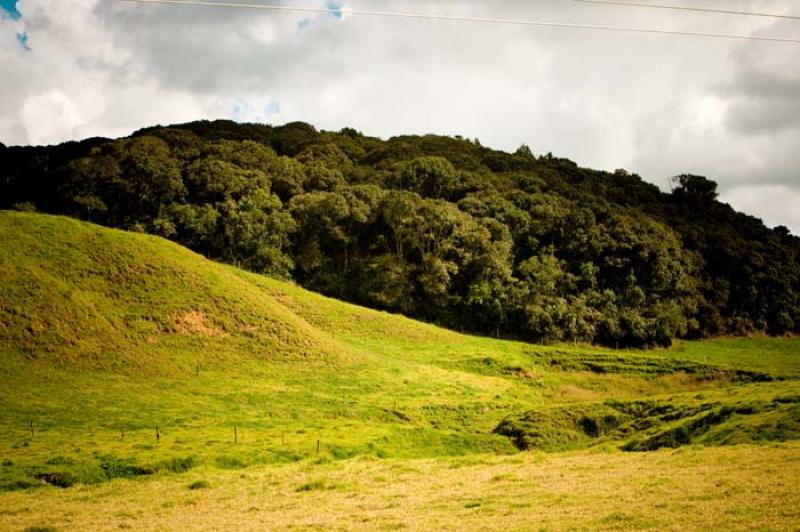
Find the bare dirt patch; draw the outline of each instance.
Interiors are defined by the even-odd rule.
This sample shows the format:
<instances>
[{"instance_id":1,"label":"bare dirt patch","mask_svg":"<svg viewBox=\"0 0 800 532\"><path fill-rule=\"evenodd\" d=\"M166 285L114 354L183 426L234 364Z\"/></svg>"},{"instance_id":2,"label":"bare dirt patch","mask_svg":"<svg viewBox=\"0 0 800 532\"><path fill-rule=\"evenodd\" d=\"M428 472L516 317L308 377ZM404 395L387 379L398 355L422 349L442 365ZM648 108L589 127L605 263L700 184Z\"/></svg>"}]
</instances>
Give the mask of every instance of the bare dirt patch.
<instances>
[{"instance_id":1,"label":"bare dirt patch","mask_svg":"<svg viewBox=\"0 0 800 532\"><path fill-rule=\"evenodd\" d=\"M192 310L181 314L172 314L171 319L175 328L179 333L186 334L197 334L205 336L226 336L223 331L207 323L206 317L204 313L196 310Z\"/></svg>"}]
</instances>

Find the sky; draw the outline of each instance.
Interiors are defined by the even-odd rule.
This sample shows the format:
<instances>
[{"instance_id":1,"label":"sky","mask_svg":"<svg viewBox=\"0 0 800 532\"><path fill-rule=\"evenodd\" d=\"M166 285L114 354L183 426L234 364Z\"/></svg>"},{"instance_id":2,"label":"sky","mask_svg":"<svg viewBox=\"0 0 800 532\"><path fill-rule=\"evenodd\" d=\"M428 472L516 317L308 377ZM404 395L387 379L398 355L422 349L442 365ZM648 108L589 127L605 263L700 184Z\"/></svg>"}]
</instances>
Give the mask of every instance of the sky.
<instances>
[{"instance_id":1,"label":"sky","mask_svg":"<svg viewBox=\"0 0 800 532\"><path fill-rule=\"evenodd\" d=\"M327 8L329 12L313 13L240 10L196 6L148 5L117 0L0 0L0 141L7 145L49 144L95 136L120 137L146 126L218 118L278 124L301 120L330 131L350 126L375 137L432 133L478 138L483 145L510 151L526 143L536 155L549 152L599 170L627 169L668 191L672 175L696 173L718 181L722 200L770 225L784 225L800 235L800 44L718 39L415 19L350 16L348 10L378 10L800 38L800 20L715 14L592 4L570 0L290 0L254 0L250 2ZM638 0L642 2L800 15L800 6L794 0Z\"/></svg>"}]
</instances>

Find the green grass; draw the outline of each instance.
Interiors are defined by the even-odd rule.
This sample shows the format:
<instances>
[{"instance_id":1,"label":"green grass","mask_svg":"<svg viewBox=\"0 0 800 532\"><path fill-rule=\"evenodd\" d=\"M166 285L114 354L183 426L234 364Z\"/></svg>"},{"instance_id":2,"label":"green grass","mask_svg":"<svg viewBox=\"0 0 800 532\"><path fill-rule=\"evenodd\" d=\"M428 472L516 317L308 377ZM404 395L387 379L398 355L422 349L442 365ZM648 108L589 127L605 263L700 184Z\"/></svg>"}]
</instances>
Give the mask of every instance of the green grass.
<instances>
[{"instance_id":1,"label":"green grass","mask_svg":"<svg viewBox=\"0 0 800 532\"><path fill-rule=\"evenodd\" d=\"M800 437L800 342L796 339L727 339L679 343L671 349L651 351L616 351L585 345L542 346L459 334L405 318L336 301L283 282L220 265L162 239L98 227L67 218L0 211L0 467L0 491L17 492L50 485L72 489L105 483L144 482L203 473L215 492L222 478L295 466L324 468L336 463L372 459L409 463L419 459L456 460L512 455L523 449L554 451L596 450L623 458L622 450L638 451L698 444L710 446L787 441ZM346 483L315 478L294 482L290 490L336 492ZM494 508L490 499L474 497L458 502L460 510L483 513ZM611 513L605 525L642 523ZM189 481L180 480L183 495Z\"/></svg>"},{"instance_id":2,"label":"green grass","mask_svg":"<svg viewBox=\"0 0 800 532\"><path fill-rule=\"evenodd\" d=\"M759 338L726 338L716 339L711 342L690 342L680 343L673 348L676 356L703 363L766 373L783 378L800 378L800 344L796 338L777 338L761 337Z\"/></svg>"},{"instance_id":3,"label":"green grass","mask_svg":"<svg viewBox=\"0 0 800 532\"><path fill-rule=\"evenodd\" d=\"M193 491L197 490L206 489L210 488L211 486L209 482L205 480L197 480L199 481L195 481L188 485L188 489Z\"/></svg>"},{"instance_id":4,"label":"green grass","mask_svg":"<svg viewBox=\"0 0 800 532\"><path fill-rule=\"evenodd\" d=\"M667 449L645 453L525 453L513 456L480 455L468 460L461 458L414 459L356 459L317 464L309 462L250 468L243 472L208 469L201 473L210 486L192 491L186 487L195 472L142 481L116 480L99 485L60 489L51 487L0 494L0 530L18 530L50 523L60 530L261 530L268 529L379 530L391 529L440 530L795 530L800 520L800 493L797 489L800 459L800 444L796 443Z\"/></svg>"}]
</instances>

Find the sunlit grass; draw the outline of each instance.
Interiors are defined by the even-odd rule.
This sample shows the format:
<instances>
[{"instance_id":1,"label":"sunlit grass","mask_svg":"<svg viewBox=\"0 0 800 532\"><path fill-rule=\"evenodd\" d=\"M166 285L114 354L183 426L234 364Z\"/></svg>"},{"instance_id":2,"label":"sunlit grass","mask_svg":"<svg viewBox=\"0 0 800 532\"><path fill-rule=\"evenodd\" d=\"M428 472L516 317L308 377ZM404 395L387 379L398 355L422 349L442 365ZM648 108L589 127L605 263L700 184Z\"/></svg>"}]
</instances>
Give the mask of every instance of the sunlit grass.
<instances>
[{"instance_id":1,"label":"sunlit grass","mask_svg":"<svg viewBox=\"0 0 800 532\"><path fill-rule=\"evenodd\" d=\"M380 460L363 458L322 463L306 462L233 471L203 468L184 473L145 480L115 480L102 485L5 493L0 499L0 529L21 530L29 526L51 526L60 530L107 530L125 528L140 530L250 530L302 528L379 530L401 528L424 530L533 530L596 529L709 530L794 529L800 521L800 491L796 490L800 467L800 446L795 444L694 448L644 453L610 454L585 452L550 455L531 453L510 457L475 455L472 459Z\"/></svg>"},{"instance_id":2,"label":"sunlit grass","mask_svg":"<svg viewBox=\"0 0 800 532\"><path fill-rule=\"evenodd\" d=\"M65 218L0 212L0 481L0 527L114 528L120 524L141 528L256 528L267 519L271 526L427 527L560 528L641 528L745 527L749 522L780 528L796 519L788 474L797 473L797 445L771 443L800 437L798 339L728 339L679 343L668 351L617 351L585 345L542 346L459 334L401 317L331 300L292 285L214 263L162 239L100 228ZM494 431L505 420L520 423L534 452L519 453L515 439ZM712 448L632 454L620 451L651 446L653 441L670 445L703 444ZM725 481L719 486L701 476L703 459ZM618 416L616 425L593 431L606 415ZM751 475L773 475L781 482L770 486ZM539 451L585 453L546 456ZM759 446L717 447L757 442ZM729 460L741 461L739 472Z\"/></svg>"}]
</instances>

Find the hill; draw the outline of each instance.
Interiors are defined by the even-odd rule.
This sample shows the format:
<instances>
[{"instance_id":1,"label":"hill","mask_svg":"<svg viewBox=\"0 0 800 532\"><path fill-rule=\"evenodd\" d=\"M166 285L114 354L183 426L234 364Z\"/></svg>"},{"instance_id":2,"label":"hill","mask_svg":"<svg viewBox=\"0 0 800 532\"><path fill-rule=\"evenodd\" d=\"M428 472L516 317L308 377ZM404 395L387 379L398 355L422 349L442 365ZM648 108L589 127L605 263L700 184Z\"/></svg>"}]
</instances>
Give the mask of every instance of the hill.
<instances>
[{"instance_id":1,"label":"hill","mask_svg":"<svg viewBox=\"0 0 800 532\"><path fill-rule=\"evenodd\" d=\"M612 173L590 170L550 154L536 155L525 145L512 154L486 148L476 140L428 135L376 139L347 128L337 133L321 131L301 122L278 127L217 121L148 128L123 139L92 139L49 147L0 147L0 207L64 214L109 226L164 236L212 259L286 279L326 295L457 329L524 340L583 342L616 347L668 346L676 338L691 339L722 335L768 334L775 336L800 332L800 240L783 227L772 228L717 201L716 182L690 174L675 177L675 187L669 194L622 169Z\"/></svg>"},{"instance_id":2,"label":"hill","mask_svg":"<svg viewBox=\"0 0 800 532\"><path fill-rule=\"evenodd\" d=\"M105 228L64 217L0 211L0 480L1 489L16 490L49 484L64 486L201 468L230 469L289 461L333 461L352 457L411 458L517 453L519 449L641 451L695 444L713 445L794 440L800 435L800 369L796 339L738 339L683 343L665 351L604 350L585 344L544 346L463 335L394 315L333 300L280 281L211 261L162 238Z\"/></svg>"}]
</instances>

